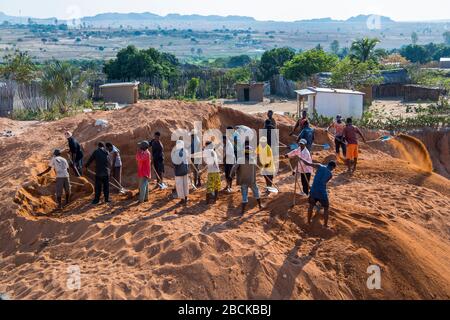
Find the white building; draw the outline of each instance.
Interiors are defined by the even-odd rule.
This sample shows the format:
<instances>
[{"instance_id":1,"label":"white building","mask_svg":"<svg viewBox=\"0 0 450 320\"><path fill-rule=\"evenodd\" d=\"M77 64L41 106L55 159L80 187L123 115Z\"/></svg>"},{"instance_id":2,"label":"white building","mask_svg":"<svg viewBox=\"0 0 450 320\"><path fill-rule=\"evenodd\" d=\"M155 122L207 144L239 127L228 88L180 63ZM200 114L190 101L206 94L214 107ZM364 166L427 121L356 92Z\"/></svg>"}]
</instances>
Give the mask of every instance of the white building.
<instances>
[{"instance_id":1,"label":"white building","mask_svg":"<svg viewBox=\"0 0 450 320\"><path fill-rule=\"evenodd\" d=\"M358 119L362 117L363 113L363 103L364 93L359 91L340 89L326 88L308 87L308 88L296 91L298 99L298 114L303 110L308 110L309 117L313 115L315 110L320 115L328 117L334 117L339 114L344 117L351 117Z\"/></svg>"},{"instance_id":2,"label":"white building","mask_svg":"<svg viewBox=\"0 0 450 320\"><path fill-rule=\"evenodd\" d=\"M443 69L450 69L450 57L446 58L441 58L440 61L439 67Z\"/></svg>"}]
</instances>

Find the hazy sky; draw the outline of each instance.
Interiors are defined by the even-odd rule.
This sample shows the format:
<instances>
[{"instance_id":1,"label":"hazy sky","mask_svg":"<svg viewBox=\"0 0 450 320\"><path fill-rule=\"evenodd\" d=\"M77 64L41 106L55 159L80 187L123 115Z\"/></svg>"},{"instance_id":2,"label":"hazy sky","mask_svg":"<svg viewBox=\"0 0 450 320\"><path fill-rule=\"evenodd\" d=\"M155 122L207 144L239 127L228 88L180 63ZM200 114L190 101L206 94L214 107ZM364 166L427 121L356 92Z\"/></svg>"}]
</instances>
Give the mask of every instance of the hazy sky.
<instances>
[{"instance_id":1,"label":"hazy sky","mask_svg":"<svg viewBox=\"0 0 450 320\"><path fill-rule=\"evenodd\" d=\"M275 20L290 21L310 18L331 17L339 19L345 19L356 14L377 14L389 16L395 20L406 21L450 19L450 0L442 0L329 0L308 1L296 0L0 0L0 11L10 15L30 16L42 18L49 17L56 17L61 19L74 18L82 16L89 16L104 12L150 12L162 15L170 13L191 14L243 15L254 17L259 20Z\"/></svg>"}]
</instances>

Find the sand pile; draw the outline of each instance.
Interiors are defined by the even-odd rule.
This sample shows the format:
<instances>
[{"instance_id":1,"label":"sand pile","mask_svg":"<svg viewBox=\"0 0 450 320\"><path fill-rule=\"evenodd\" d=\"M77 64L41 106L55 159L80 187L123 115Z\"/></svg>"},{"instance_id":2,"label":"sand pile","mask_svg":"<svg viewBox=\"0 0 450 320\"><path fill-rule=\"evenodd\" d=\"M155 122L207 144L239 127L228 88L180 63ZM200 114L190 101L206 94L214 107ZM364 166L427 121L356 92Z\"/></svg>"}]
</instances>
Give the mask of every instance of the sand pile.
<instances>
[{"instance_id":1,"label":"sand pile","mask_svg":"<svg viewBox=\"0 0 450 320\"><path fill-rule=\"evenodd\" d=\"M362 146L360 170L352 177L346 175L344 166L339 166L330 185L331 215L329 229L324 229L316 216L312 227L305 224L307 199L297 196L298 207L290 208L294 180L287 165L281 165L282 171L276 180L281 192L266 199L267 209L260 211L251 199L249 212L243 217L238 215L241 198L238 190L232 195L221 194L216 205L205 205L203 188L193 193L189 208L177 207L178 200L170 198L170 190L156 191L151 194L149 203L137 206L135 200L115 194L111 205L91 206L92 188L89 179L76 179L75 200L60 218L52 213L54 206L52 177L36 178L36 173L44 169L52 149L64 145L63 133L67 129L73 131L89 155L98 140L112 140L122 152L125 166L124 183L127 188L136 189L134 153L138 141L149 138L156 130L160 131L167 151L174 145L169 139L171 131L179 127L192 129L194 120L202 121L204 129L213 128L225 129L229 125L242 124L258 129L262 126L261 118L209 104L172 101L150 101L123 110L80 115L52 123L35 124L18 135L0 141L0 255L0 291L16 299L93 298L118 299L259 299L391 299L450 298L450 230L449 226L450 182L422 165L418 166L397 153L400 147L382 145ZM382 272L382 290L369 290L366 285L368 265L380 265ZM81 289L72 291L67 288L68 267L77 266L81 272ZM290 118L277 117L281 132L281 141L289 143ZM322 161L333 157L332 151L317 151L314 156ZM93 127L96 119L108 120L108 127L103 129ZM331 143L327 133L318 130L319 143ZM399 142L407 152L410 148L402 138ZM174 185L168 165L169 183Z\"/></svg>"},{"instance_id":2,"label":"sand pile","mask_svg":"<svg viewBox=\"0 0 450 320\"><path fill-rule=\"evenodd\" d=\"M425 130L411 132L410 134L418 139L423 142L427 149L431 158L435 172L447 178L450 178L450 130L447 128L438 131L429 129Z\"/></svg>"}]
</instances>

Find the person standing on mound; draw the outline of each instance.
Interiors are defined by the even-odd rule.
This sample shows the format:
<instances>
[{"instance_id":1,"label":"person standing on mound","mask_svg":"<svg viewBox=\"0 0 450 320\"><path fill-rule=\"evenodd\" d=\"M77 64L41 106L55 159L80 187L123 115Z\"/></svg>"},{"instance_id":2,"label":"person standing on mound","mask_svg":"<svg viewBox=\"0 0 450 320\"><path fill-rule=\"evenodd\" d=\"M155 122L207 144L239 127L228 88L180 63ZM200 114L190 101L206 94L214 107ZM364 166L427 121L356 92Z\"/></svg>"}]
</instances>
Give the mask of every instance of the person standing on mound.
<instances>
[{"instance_id":1,"label":"person standing on mound","mask_svg":"<svg viewBox=\"0 0 450 320\"><path fill-rule=\"evenodd\" d=\"M172 154L172 159L174 167L175 179L176 190L178 198L181 199L179 204L186 206L188 202L189 188L189 164L187 156L188 153L184 146L184 141L180 140L176 142L175 150Z\"/></svg>"},{"instance_id":2,"label":"person standing on mound","mask_svg":"<svg viewBox=\"0 0 450 320\"><path fill-rule=\"evenodd\" d=\"M224 171L227 185L225 190L228 194L232 192L232 188L233 178L231 175L231 171L233 167L236 162L233 143L228 138L225 134L223 137L223 150L224 162L223 160L224 166Z\"/></svg>"},{"instance_id":3,"label":"person standing on mound","mask_svg":"<svg viewBox=\"0 0 450 320\"><path fill-rule=\"evenodd\" d=\"M256 199L259 207L261 210L263 207L260 197L258 186L256 182L256 176L257 168L256 159L252 159L251 156L252 151L250 146L246 144L245 149L245 159L244 164L239 164L240 160L236 165L233 166L231 173L232 176L237 175L237 183L241 188L242 199L242 203L241 214L244 215L248 201L248 189L251 188L253 195Z\"/></svg>"},{"instance_id":4,"label":"person standing on mound","mask_svg":"<svg viewBox=\"0 0 450 320\"><path fill-rule=\"evenodd\" d=\"M120 150L110 142L107 142L105 145L110 155L111 163L111 177L113 177L119 184L119 186L122 186L122 162L120 154Z\"/></svg>"},{"instance_id":5,"label":"person standing on mound","mask_svg":"<svg viewBox=\"0 0 450 320\"><path fill-rule=\"evenodd\" d=\"M339 157L340 151L341 148L342 150L344 160L346 157L346 151L347 147L344 141L344 130L346 126L346 124L342 121L342 117L341 115L337 115L335 121L328 127L326 131L328 131L332 128L334 129L335 133L335 138L336 156Z\"/></svg>"},{"instance_id":6,"label":"person standing on mound","mask_svg":"<svg viewBox=\"0 0 450 320\"><path fill-rule=\"evenodd\" d=\"M50 172L52 168L55 170L56 176L56 197L59 210L63 210L62 199L63 189L65 192L65 196L66 200L65 205L69 204L71 193L71 188L69 174L69 166L67 160L61 156L61 150L57 149L53 151L53 156L51 160L47 169L41 173L38 174L38 178Z\"/></svg>"},{"instance_id":7,"label":"person standing on mound","mask_svg":"<svg viewBox=\"0 0 450 320\"><path fill-rule=\"evenodd\" d=\"M298 137L297 143L298 142L302 139L306 140L307 141L306 148L311 152L315 137L315 133L313 128L310 127L309 121L305 120L307 121L304 122L303 129Z\"/></svg>"},{"instance_id":8,"label":"person standing on mound","mask_svg":"<svg viewBox=\"0 0 450 320\"><path fill-rule=\"evenodd\" d=\"M264 123L264 127L263 129L267 130L267 143L271 148L272 144L272 130L274 130L278 127L277 126L275 119L273 118L274 112L271 110L269 110L267 114L267 118Z\"/></svg>"},{"instance_id":9,"label":"person standing on mound","mask_svg":"<svg viewBox=\"0 0 450 320\"><path fill-rule=\"evenodd\" d=\"M304 128L305 126L305 122L307 122L308 121L307 112L308 111L304 110L303 109L301 118L297 120L297 121L294 128L292 130L289 135L292 136L293 136L298 128L300 129L300 133Z\"/></svg>"},{"instance_id":10,"label":"person standing on mound","mask_svg":"<svg viewBox=\"0 0 450 320\"><path fill-rule=\"evenodd\" d=\"M358 135L362 138L365 143L366 140L360 129L352 125L352 118L348 118L346 121L346 126L343 131L343 137L347 143L347 147L346 158L348 169L348 174L356 171L357 164L359 152L358 140L357 135Z\"/></svg>"},{"instance_id":11,"label":"person standing on mound","mask_svg":"<svg viewBox=\"0 0 450 320\"><path fill-rule=\"evenodd\" d=\"M155 171L157 175L157 183L156 188L161 187L163 183L163 178L165 170L164 163L164 147L160 139L161 135L160 132L156 132L153 139L150 141L149 145L151 148L151 154L153 162L153 166Z\"/></svg>"},{"instance_id":12,"label":"person standing on mound","mask_svg":"<svg viewBox=\"0 0 450 320\"><path fill-rule=\"evenodd\" d=\"M205 161L207 165L207 171L208 175L207 182L207 189L206 200L207 204L211 203L211 202L215 203L218 198L218 194L221 187L221 181L219 164L217 152L214 150L214 146L212 142L208 141L203 152L203 156Z\"/></svg>"},{"instance_id":13,"label":"person standing on mound","mask_svg":"<svg viewBox=\"0 0 450 320\"><path fill-rule=\"evenodd\" d=\"M65 131L65 136L68 141L70 159L76 172L77 176L82 176L82 171L83 163L82 165L84 155L81 147L79 143L73 136L71 132L67 131L66 133Z\"/></svg>"},{"instance_id":14,"label":"person standing on mound","mask_svg":"<svg viewBox=\"0 0 450 320\"><path fill-rule=\"evenodd\" d=\"M312 167L305 165L303 162L299 161L298 162L297 172L301 175L301 181L303 189L303 194L307 196L309 195L309 192L311 175L313 171ZM304 139L300 139L300 147L284 156L287 158L292 158L297 157L300 159L306 160L307 162L312 163L312 159L309 151L306 147L307 141Z\"/></svg>"},{"instance_id":15,"label":"person standing on mound","mask_svg":"<svg viewBox=\"0 0 450 320\"><path fill-rule=\"evenodd\" d=\"M86 164L86 169L88 169L91 164L94 160L96 164L95 177L95 197L92 203L95 205L99 203L102 190L103 190L105 201L105 203L109 203L109 187L110 165L110 159L108 151L107 151L103 142L99 142L98 147L92 154Z\"/></svg>"},{"instance_id":16,"label":"person standing on mound","mask_svg":"<svg viewBox=\"0 0 450 320\"><path fill-rule=\"evenodd\" d=\"M261 172L266 182L266 186L270 188L273 186L273 181L275 173L275 166L273 153L272 149L268 143L268 138L263 135L260 139L260 143L257 148L256 153L258 160L262 167Z\"/></svg>"},{"instance_id":17,"label":"person standing on mound","mask_svg":"<svg viewBox=\"0 0 450 320\"><path fill-rule=\"evenodd\" d=\"M148 185L151 178L151 155L149 151L149 144L147 141L143 141L138 144L139 146L136 156L137 165L138 169L139 189L139 203L148 202L149 190Z\"/></svg>"},{"instance_id":18,"label":"person standing on mound","mask_svg":"<svg viewBox=\"0 0 450 320\"><path fill-rule=\"evenodd\" d=\"M301 158L300 157L300 161L306 165L316 169L316 174L314 178L313 184L310 191L309 201L308 216L308 224L311 224L312 220L312 213L315 205L318 201L324 209L324 227L327 228L328 226L329 212L329 201L327 189L327 184L333 178L332 172L336 167L336 161L330 161L327 166L321 164L311 163Z\"/></svg>"}]
</instances>

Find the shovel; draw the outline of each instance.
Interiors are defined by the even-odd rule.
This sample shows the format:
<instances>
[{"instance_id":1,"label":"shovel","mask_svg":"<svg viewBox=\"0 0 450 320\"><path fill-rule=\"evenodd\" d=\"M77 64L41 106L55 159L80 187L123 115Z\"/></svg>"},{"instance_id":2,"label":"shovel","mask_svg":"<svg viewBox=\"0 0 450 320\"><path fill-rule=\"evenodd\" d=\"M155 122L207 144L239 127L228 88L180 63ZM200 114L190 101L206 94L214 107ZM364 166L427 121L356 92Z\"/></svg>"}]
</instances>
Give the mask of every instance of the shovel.
<instances>
[{"instance_id":1,"label":"shovel","mask_svg":"<svg viewBox=\"0 0 450 320\"><path fill-rule=\"evenodd\" d=\"M325 149L323 150L328 150L332 147L328 144L313 144L313 146L319 147ZM294 143L289 145L290 150L295 150L299 148L299 145L296 143Z\"/></svg>"},{"instance_id":2,"label":"shovel","mask_svg":"<svg viewBox=\"0 0 450 320\"><path fill-rule=\"evenodd\" d=\"M124 194L128 194L126 193L130 191L128 190L126 190L115 178L111 176L111 178L117 186L115 187L119 186L119 193Z\"/></svg>"},{"instance_id":3,"label":"shovel","mask_svg":"<svg viewBox=\"0 0 450 320\"><path fill-rule=\"evenodd\" d=\"M161 190L164 190L168 188L168 186L163 182L159 183L158 182L158 186L159 186ZM152 165L153 170L155 173L157 177L157 179L161 181L162 180L158 173L156 171L154 167Z\"/></svg>"},{"instance_id":4,"label":"shovel","mask_svg":"<svg viewBox=\"0 0 450 320\"><path fill-rule=\"evenodd\" d=\"M375 140L371 140L366 142L366 143L381 142L386 142L395 138L392 136L383 136Z\"/></svg>"},{"instance_id":5,"label":"shovel","mask_svg":"<svg viewBox=\"0 0 450 320\"><path fill-rule=\"evenodd\" d=\"M269 178L266 175L265 178L266 178L274 185L276 186L274 187L267 187L266 185L265 189L270 193L277 194L279 193L279 189L278 189L276 184ZM262 168L258 166L259 169L262 170Z\"/></svg>"}]
</instances>

